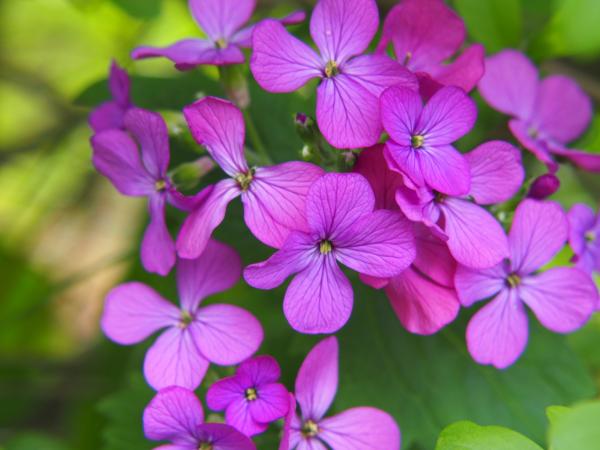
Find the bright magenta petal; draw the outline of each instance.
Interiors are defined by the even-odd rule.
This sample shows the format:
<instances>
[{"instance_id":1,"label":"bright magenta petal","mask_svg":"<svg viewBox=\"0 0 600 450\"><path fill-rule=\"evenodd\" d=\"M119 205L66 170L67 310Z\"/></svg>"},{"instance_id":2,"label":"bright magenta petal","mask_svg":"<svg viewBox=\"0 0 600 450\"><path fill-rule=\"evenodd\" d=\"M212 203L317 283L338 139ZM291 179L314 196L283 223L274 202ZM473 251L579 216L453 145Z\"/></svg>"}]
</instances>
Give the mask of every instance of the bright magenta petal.
<instances>
[{"instance_id":1,"label":"bright magenta petal","mask_svg":"<svg viewBox=\"0 0 600 450\"><path fill-rule=\"evenodd\" d=\"M249 20L256 6L256 0L190 0L189 5L192 15L198 24L207 34L211 39L215 41L219 39L228 39Z\"/></svg>"},{"instance_id":2,"label":"bright magenta petal","mask_svg":"<svg viewBox=\"0 0 600 450\"><path fill-rule=\"evenodd\" d=\"M145 231L141 247L141 257L144 268L147 272L157 273L163 276L167 275L175 264L175 244L170 234L165 221L165 208L166 196L159 194L154 194L149 197L149 201L150 223Z\"/></svg>"},{"instance_id":3,"label":"bright magenta petal","mask_svg":"<svg viewBox=\"0 0 600 450\"><path fill-rule=\"evenodd\" d=\"M165 122L159 114L138 108L132 108L126 114L124 120L125 127L133 136L140 146L143 163L149 173L157 179L164 179L169 165L170 155L169 149L168 130Z\"/></svg>"},{"instance_id":4,"label":"bright magenta petal","mask_svg":"<svg viewBox=\"0 0 600 450\"><path fill-rule=\"evenodd\" d=\"M506 286L506 278L508 275L503 263L486 269L474 269L459 265L456 271L455 280L455 286L458 293L462 305L467 307L478 301L482 300L495 295Z\"/></svg>"},{"instance_id":5,"label":"bright magenta petal","mask_svg":"<svg viewBox=\"0 0 600 450\"><path fill-rule=\"evenodd\" d=\"M364 55L353 58L344 65L342 72L350 76L374 95L379 97L386 88L393 86L401 86L412 90L416 92L419 86L415 75L410 72L396 61L384 55Z\"/></svg>"},{"instance_id":6,"label":"bright magenta petal","mask_svg":"<svg viewBox=\"0 0 600 450\"><path fill-rule=\"evenodd\" d=\"M146 46L138 47L132 51L131 55L132 59L141 59L157 57L164 57L172 61L177 69L182 70L189 70L199 65L219 65L241 64L246 60L243 53L236 45L230 45L223 49L217 48L212 42L201 39L185 39L163 48Z\"/></svg>"},{"instance_id":7,"label":"bright magenta petal","mask_svg":"<svg viewBox=\"0 0 600 450\"><path fill-rule=\"evenodd\" d=\"M416 130L417 124L423 108L422 101L418 93L411 89L404 87L391 87L384 92L380 97L381 115L383 126L392 139L400 146L408 147L411 146L411 139Z\"/></svg>"},{"instance_id":8,"label":"bright magenta petal","mask_svg":"<svg viewBox=\"0 0 600 450\"><path fill-rule=\"evenodd\" d=\"M469 93L477 84L485 73L485 48L480 44L474 44L466 49L456 60L447 65L441 65L434 69L430 70L431 75L435 78L436 82L446 86L455 86L460 88Z\"/></svg>"},{"instance_id":9,"label":"bright magenta petal","mask_svg":"<svg viewBox=\"0 0 600 450\"><path fill-rule=\"evenodd\" d=\"M264 432L268 427L268 423L261 423L256 421L252 416L250 410L250 404L242 395L229 404L225 412L225 419L227 424L232 426L245 435L250 437Z\"/></svg>"}]
</instances>

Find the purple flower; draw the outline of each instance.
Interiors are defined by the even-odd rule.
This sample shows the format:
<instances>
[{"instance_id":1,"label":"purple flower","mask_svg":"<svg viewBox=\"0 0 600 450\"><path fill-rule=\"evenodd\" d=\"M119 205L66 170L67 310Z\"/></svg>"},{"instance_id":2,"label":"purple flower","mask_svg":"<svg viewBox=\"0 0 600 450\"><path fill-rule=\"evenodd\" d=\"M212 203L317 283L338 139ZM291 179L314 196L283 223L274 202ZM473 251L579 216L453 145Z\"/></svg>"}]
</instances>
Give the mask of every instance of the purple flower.
<instances>
[{"instance_id":1,"label":"purple flower","mask_svg":"<svg viewBox=\"0 0 600 450\"><path fill-rule=\"evenodd\" d=\"M576 261L578 267L589 273L596 271L600 272L600 215L596 215L593 210L589 206L582 204L575 204L568 213L569 229L569 243L575 254L574 260Z\"/></svg>"},{"instance_id":2,"label":"purple flower","mask_svg":"<svg viewBox=\"0 0 600 450\"><path fill-rule=\"evenodd\" d=\"M546 173L536 178L533 182L527 194L527 197L536 199L541 200L545 199L553 194L558 190L560 186L560 182L559 178L555 175L551 173Z\"/></svg>"},{"instance_id":3,"label":"purple flower","mask_svg":"<svg viewBox=\"0 0 600 450\"><path fill-rule=\"evenodd\" d=\"M289 408L289 394L285 386L277 382L281 375L280 367L275 359L270 356L259 356L243 362L238 368L235 375L223 379L213 384L208 390L206 400L208 406L215 411L225 411L226 422L248 436L259 434L265 431L270 423L285 416Z\"/></svg>"},{"instance_id":4,"label":"purple flower","mask_svg":"<svg viewBox=\"0 0 600 450\"><path fill-rule=\"evenodd\" d=\"M206 201L187 218L178 236L177 249L180 256L186 258L195 258L201 254L213 231L224 220L227 204L240 195L244 208L244 219L251 232L263 243L278 248L283 244L291 230L308 230L304 212L307 191L313 182L323 174L323 170L313 164L302 162L289 162L269 167L249 168L244 155L244 138L245 130L242 114L232 103L212 97L208 97L184 108L184 114L195 139L199 144L205 146L212 157L230 177L208 188L209 193Z\"/></svg>"},{"instance_id":5,"label":"purple flower","mask_svg":"<svg viewBox=\"0 0 600 450\"><path fill-rule=\"evenodd\" d=\"M147 196L149 203L150 223L144 235L141 250L141 257L144 268L148 271L164 275L168 274L175 263L175 246L165 222L165 206L167 202L181 209L187 210L202 202L209 192L204 192L193 198L185 197L176 190L167 174L170 157L168 131L165 122L159 114L132 107L125 115L124 124L126 131L115 129L106 130L94 135L91 139L93 150L93 164L98 171L109 179L121 194L128 196ZM141 149L141 159L138 148L138 144Z\"/></svg>"},{"instance_id":6,"label":"purple flower","mask_svg":"<svg viewBox=\"0 0 600 450\"><path fill-rule=\"evenodd\" d=\"M200 65L219 65L242 64L245 59L242 49L250 47L252 31L256 25L245 26L252 15L256 5L256 0L189 0L189 8L194 19L206 34L209 39L190 38L179 41L165 48L160 48L144 46L136 48L132 53L132 59L140 59L152 57L165 57L175 63L175 67L180 70L188 70ZM305 13L298 11L278 21L285 25L300 23L305 19Z\"/></svg>"},{"instance_id":7,"label":"purple flower","mask_svg":"<svg viewBox=\"0 0 600 450\"><path fill-rule=\"evenodd\" d=\"M146 438L155 441L168 441L172 445L161 445L153 450L256 450L254 443L246 436L232 427L224 424L216 423L204 423L204 415L201 403L192 391L178 386L171 386L159 391L144 411L143 418L143 427Z\"/></svg>"},{"instance_id":8,"label":"purple flower","mask_svg":"<svg viewBox=\"0 0 600 450\"><path fill-rule=\"evenodd\" d=\"M558 167L552 155L569 159L572 163L586 170L600 172L600 155L590 154L580 150L566 149L567 144L580 136L590 123L592 114L592 105L590 99L573 79L560 75L551 75L540 81L536 67L524 54L515 50L505 50L486 59L486 72L479 84L479 90L486 101L495 109L513 117L509 123L509 128L522 145L530 151L554 172Z\"/></svg>"},{"instance_id":9,"label":"purple flower","mask_svg":"<svg viewBox=\"0 0 600 450\"><path fill-rule=\"evenodd\" d=\"M543 326L554 332L567 333L576 330L588 320L597 303L596 287L588 275L576 268L558 267L534 274L562 248L567 238L568 228L567 218L557 203L526 199L517 207L509 237L510 261L501 263L489 269L477 270L459 266L456 274L455 283L463 306L470 306L476 302L489 297L494 298L473 316L467 327L467 346L474 359L481 364L491 364L498 368L506 368L515 362L525 348L528 335L528 317L523 304L530 308Z\"/></svg>"},{"instance_id":10,"label":"purple flower","mask_svg":"<svg viewBox=\"0 0 600 450\"><path fill-rule=\"evenodd\" d=\"M384 411L370 407L357 407L346 410L332 417L324 417L336 394L338 382L338 340L334 337L329 337L318 343L309 353L303 363L296 378L295 395L301 410L300 416L293 414L295 405L286 419L284 435L285 440L281 442L280 450L325 450L325 444L333 450L359 449L364 450L400 450L400 431L394 419Z\"/></svg>"},{"instance_id":11,"label":"purple flower","mask_svg":"<svg viewBox=\"0 0 600 450\"><path fill-rule=\"evenodd\" d=\"M124 129L124 118L127 111L133 106L130 96L130 80L126 71L121 68L114 60L111 64L109 78L109 89L112 96L112 100L103 103L91 112L89 118L89 123L94 132L98 132L114 128L119 129Z\"/></svg>"},{"instance_id":12,"label":"purple flower","mask_svg":"<svg viewBox=\"0 0 600 450\"><path fill-rule=\"evenodd\" d=\"M418 187L426 186L444 194L453 195L462 195L468 193L470 183L469 166L467 160L451 144L470 131L475 122L477 113L475 104L462 89L454 87L445 87L439 90L424 107L418 94L412 90L400 87L393 87L386 90L380 98L383 126L390 136L385 149L385 155L391 169L404 174Z\"/></svg>"},{"instance_id":13,"label":"purple flower","mask_svg":"<svg viewBox=\"0 0 600 450\"><path fill-rule=\"evenodd\" d=\"M417 91L418 85L415 76L395 61L384 55L359 55L365 51L377 31L379 21L377 6L374 0L319 0L313 12L310 24L311 35L319 50L320 55L305 44L288 33L280 23L267 20L256 27L253 36L253 51L250 66L258 84L265 90L278 93L295 91L315 77L321 79L317 92L317 122L322 133L330 144L339 148L353 148L373 146L379 139L382 131L378 99L384 88L394 85L401 85Z\"/></svg>"},{"instance_id":14,"label":"purple flower","mask_svg":"<svg viewBox=\"0 0 600 450\"><path fill-rule=\"evenodd\" d=\"M366 179L358 174L341 174L331 173L323 176L312 185L308 193L306 204L307 231L293 231L280 249L266 261L248 266L244 272L244 278L251 286L261 289L272 289L282 284L287 277L296 274L286 291L283 307L286 318L293 328L304 333L334 333L346 323L352 310L353 294L351 284L338 265L338 261L358 272L377 277L393 277L411 264L415 257L415 244L410 223L398 212L383 210L373 211L375 204L374 194Z\"/></svg>"},{"instance_id":15,"label":"purple flower","mask_svg":"<svg viewBox=\"0 0 600 450\"><path fill-rule=\"evenodd\" d=\"M383 53L391 41L397 60L418 76L421 94L427 99L443 86L457 86L468 92L473 89L484 73L484 47L478 43L469 47L450 64L443 63L462 47L466 36L464 21L441 0L403 0L389 12L384 22L382 38L377 48L377 53Z\"/></svg>"},{"instance_id":16,"label":"purple flower","mask_svg":"<svg viewBox=\"0 0 600 450\"><path fill-rule=\"evenodd\" d=\"M101 322L102 331L112 340L124 346L139 343L160 329L166 328L147 352L144 363L144 374L149 384L157 390L172 385L195 389L201 382L210 362L221 365L231 365L239 363L250 356L258 349L263 337L263 331L257 319L246 310L233 305L217 304L201 307L202 300L207 296L227 290L236 284L241 274L241 262L236 252L227 245L211 240L201 258L194 260L179 260L177 270L177 284L180 302L179 308L163 298L153 289L142 283L132 282L119 285L108 294Z\"/></svg>"}]
</instances>

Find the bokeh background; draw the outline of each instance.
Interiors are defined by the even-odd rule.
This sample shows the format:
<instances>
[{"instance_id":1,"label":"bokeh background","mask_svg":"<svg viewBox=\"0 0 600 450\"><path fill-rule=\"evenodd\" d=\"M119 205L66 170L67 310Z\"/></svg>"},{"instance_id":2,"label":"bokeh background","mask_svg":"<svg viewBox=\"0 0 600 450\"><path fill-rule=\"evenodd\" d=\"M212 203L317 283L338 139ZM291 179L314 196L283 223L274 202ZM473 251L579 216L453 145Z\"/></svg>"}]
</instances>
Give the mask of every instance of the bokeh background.
<instances>
[{"instance_id":1,"label":"bokeh background","mask_svg":"<svg viewBox=\"0 0 600 450\"><path fill-rule=\"evenodd\" d=\"M133 74L133 97L137 105L164 112L172 132L173 160L184 161L196 158L198 150L181 127L180 107L207 93L222 95L214 69L179 74L166 60L132 62L127 55L138 44L166 45L178 39L201 34L190 17L185 0L1 0L0 5L0 448L7 450L146 450L153 446L142 438L140 413L152 394L141 376L141 362L145 347L123 348L109 342L99 333L98 320L106 292L123 279L144 280L175 300L174 279L145 275L139 266L138 245L147 219L144 201L121 197L91 166L87 115L91 107L107 98L106 75L112 57ZM534 328L528 351L516 366L503 373L474 364L466 354L463 335L468 312L463 311L459 322L434 337L414 337L403 331L382 296L355 283L357 301L353 319L340 335L342 346L341 386L335 409L366 404L382 407L396 416L404 433L404 449L430 449L443 426L462 418L512 427L544 445L547 425L544 409L549 405L565 405L596 397L600 379L600 320L595 317L585 329L565 339ZM526 51L547 72L561 72L576 78L594 101L596 114L592 126L576 146L600 153L600 2L596 0L455 0L450 2L465 18L471 42L483 42L489 54L508 46ZM314 338L292 334L281 314L282 291L256 292L241 284L215 300L240 303L259 316L268 333L262 351L277 355L285 368L284 379L291 389L297 368ZM309 89L297 95L276 96L263 93L251 82L252 108L260 137L275 160L296 159L302 144L293 129L292 112L313 112ZM597 207L600 190L598 177L565 167L560 170L562 189L554 197L568 207L579 200ZM219 235L241 252L246 263L258 261L269 253L242 228L240 208L234 206ZM466 150L486 138L507 138L505 119L478 100L480 116L476 130L460 144ZM255 17L284 14L298 8L310 9L311 1L261 0ZM276 448L276 428L258 441L261 449ZM228 373L228 368L210 371L207 382ZM542 168L528 158L530 174L541 173ZM182 218L174 213L168 218L175 231ZM296 34L307 36L307 24L293 28ZM379 1L383 15L395 2ZM566 263L570 255L565 250L556 261Z\"/></svg>"}]
</instances>

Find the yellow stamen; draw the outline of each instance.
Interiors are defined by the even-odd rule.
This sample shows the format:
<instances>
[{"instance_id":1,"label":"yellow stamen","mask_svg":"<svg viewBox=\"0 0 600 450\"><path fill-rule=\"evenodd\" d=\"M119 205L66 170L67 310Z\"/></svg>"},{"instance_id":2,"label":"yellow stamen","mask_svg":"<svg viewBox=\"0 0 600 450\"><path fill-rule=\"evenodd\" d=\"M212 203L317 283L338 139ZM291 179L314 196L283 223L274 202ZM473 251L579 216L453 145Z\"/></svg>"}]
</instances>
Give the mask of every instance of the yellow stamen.
<instances>
[{"instance_id":1,"label":"yellow stamen","mask_svg":"<svg viewBox=\"0 0 600 450\"><path fill-rule=\"evenodd\" d=\"M246 400L251 401L253 401L257 399L258 398L258 394L255 388L249 388L245 390L245 396Z\"/></svg>"},{"instance_id":2,"label":"yellow stamen","mask_svg":"<svg viewBox=\"0 0 600 450\"><path fill-rule=\"evenodd\" d=\"M214 448L212 444L207 442L202 442L204 443L200 443L198 450L213 450L213 448Z\"/></svg>"},{"instance_id":3,"label":"yellow stamen","mask_svg":"<svg viewBox=\"0 0 600 450\"><path fill-rule=\"evenodd\" d=\"M319 432L319 428L318 424L313 421L309 419L302 425L301 432L305 437L312 437L316 436Z\"/></svg>"},{"instance_id":4,"label":"yellow stamen","mask_svg":"<svg viewBox=\"0 0 600 450\"><path fill-rule=\"evenodd\" d=\"M424 136L420 135L415 135L411 137L411 144L413 148L419 148L423 146L424 142Z\"/></svg>"},{"instance_id":5,"label":"yellow stamen","mask_svg":"<svg viewBox=\"0 0 600 450\"><path fill-rule=\"evenodd\" d=\"M215 41L215 43L216 47L219 49L225 49L227 46L228 45L225 39L223 38L221 38Z\"/></svg>"},{"instance_id":6,"label":"yellow stamen","mask_svg":"<svg viewBox=\"0 0 600 450\"><path fill-rule=\"evenodd\" d=\"M162 179L155 182L155 190L158 192L160 192L166 189L166 181Z\"/></svg>"},{"instance_id":7,"label":"yellow stamen","mask_svg":"<svg viewBox=\"0 0 600 450\"><path fill-rule=\"evenodd\" d=\"M187 311L183 310L181 313L180 320L178 327L183 329L187 327L188 325L192 323L193 319L193 316Z\"/></svg>"},{"instance_id":8,"label":"yellow stamen","mask_svg":"<svg viewBox=\"0 0 600 450\"><path fill-rule=\"evenodd\" d=\"M589 232L585 233L585 240L588 242L593 242L595 241L597 237L595 232L593 231L587 231Z\"/></svg>"},{"instance_id":9,"label":"yellow stamen","mask_svg":"<svg viewBox=\"0 0 600 450\"><path fill-rule=\"evenodd\" d=\"M521 280L520 276L515 273L511 273L507 278L506 281L509 287L514 288L515 288L520 284Z\"/></svg>"},{"instance_id":10,"label":"yellow stamen","mask_svg":"<svg viewBox=\"0 0 600 450\"><path fill-rule=\"evenodd\" d=\"M327 78L331 78L339 74L339 69L338 64L334 61L329 61L326 66L325 70L325 74Z\"/></svg>"},{"instance_id":11,"label":"yellow stamen","mask_svg":"<svg viewBox=\"0 0 600 450\"><path fill-rule=\"evenodd\" d=\"M333 247L331 242L327 240L324 240L320 242L319 249L320 253L325 255L331 252Z\"/></svg>"},{"instance_id":12,"label":"yellow stamen","mask_svg":"<svg viewBox=\"0 0 600 450\"><path fill-rule=\"evenodd\" d=\"M254 171L252 168L249 172L245 173L240 173L235 176L234 179L238 184L242 190L243 192L247 191L253 179L254 175Z\"/></svg>"},{"instance_id":13,"label":"yellow stamen","mask_svg":"<svg viewBox=\"0 0 600 450\"><path fill-rule=\"evenodd\" d=\"M403 64L405 66L409 63L413 56L411 52L407 52L404 59Z\"/></svg>"}]
</instances>

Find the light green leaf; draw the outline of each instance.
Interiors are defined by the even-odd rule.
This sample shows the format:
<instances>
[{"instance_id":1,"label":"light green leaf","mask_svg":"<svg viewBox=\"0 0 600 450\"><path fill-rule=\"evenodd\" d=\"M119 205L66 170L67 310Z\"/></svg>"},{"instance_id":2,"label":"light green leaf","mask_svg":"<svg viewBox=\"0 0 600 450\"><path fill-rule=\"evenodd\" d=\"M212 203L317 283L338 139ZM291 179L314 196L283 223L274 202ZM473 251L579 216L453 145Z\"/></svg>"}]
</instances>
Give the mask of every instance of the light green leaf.
<instances>
[{"instance_id":1,"label":"light green leaf","mask_svg":"<svg viewBox=\"0 0 600 450\"><path fill-rule=\"evenodd\" d=\"M600 449L600 401L591 402L580 404L566 410L562 410L560 414L552 418L548 437L550 450L596 450Z\"/></svg>"},{"instance_id":2,"label":"light green leaf","mask_svg":"<svg viewBox=\"0 0 600 450\"><path fill-rule=\"evenodd\" d=\"M542 450L542 448L521 434L504 427L494 426L480 426L472 422L466 421L463 421L452 424L443 430L437 442L435 450Z\"/></svg>"}]
</instances>

